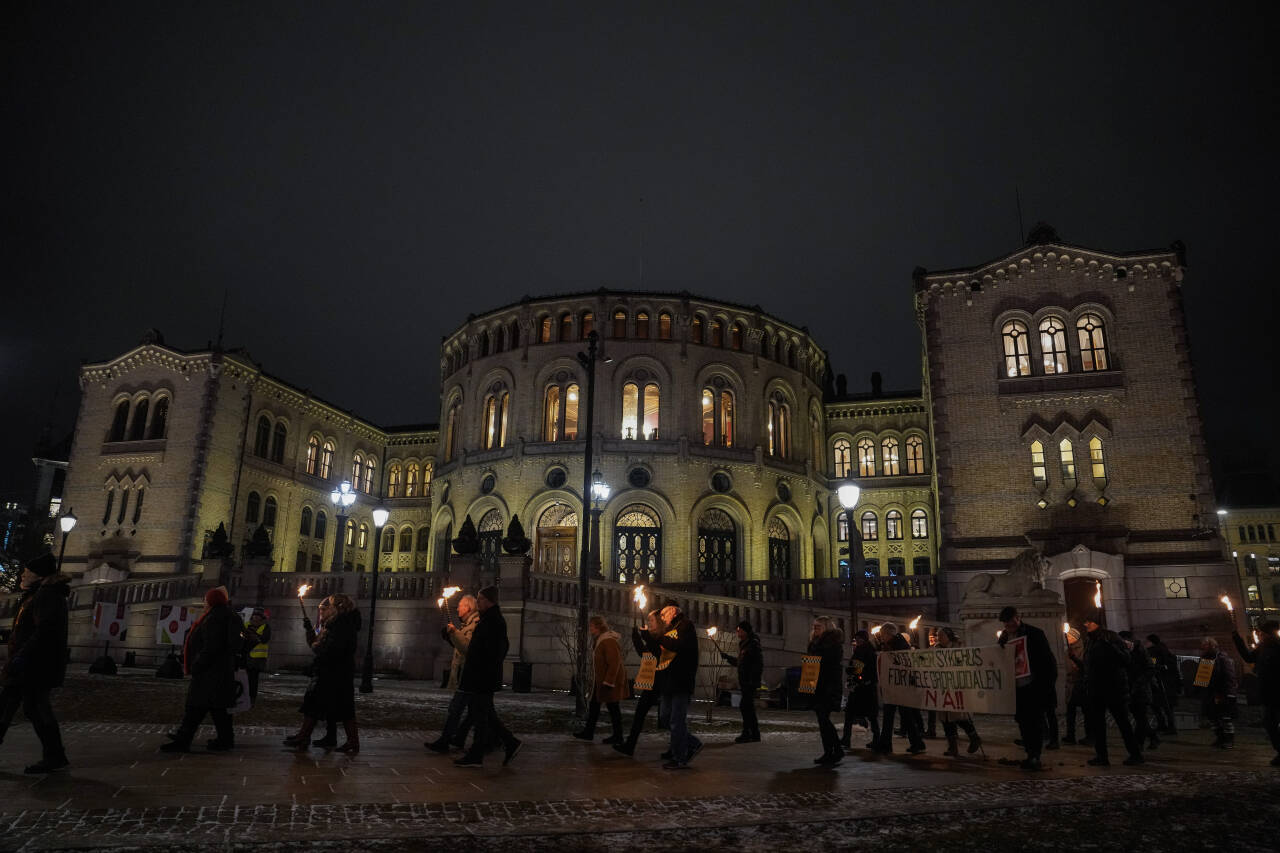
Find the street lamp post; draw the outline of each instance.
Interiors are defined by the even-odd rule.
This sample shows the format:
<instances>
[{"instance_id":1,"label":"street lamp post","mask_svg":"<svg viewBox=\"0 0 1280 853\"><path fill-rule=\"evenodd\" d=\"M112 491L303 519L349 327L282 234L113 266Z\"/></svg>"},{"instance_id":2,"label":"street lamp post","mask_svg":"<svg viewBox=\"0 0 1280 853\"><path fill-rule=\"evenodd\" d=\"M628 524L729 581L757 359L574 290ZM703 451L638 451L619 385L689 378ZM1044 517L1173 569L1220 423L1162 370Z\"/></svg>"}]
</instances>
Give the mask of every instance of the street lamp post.
<instances>
[{"instance_id":1,"label":"street lamp post","mask_svg":"<svg viewBox=\"0 0 1280 853\"><path fill-rule=\"evenodd\" d=\"M60 573L63 565L63 561L68 535L77 523L77 518L69 508L68 511L59 518L59 523L62 534L60 547L57 564L57 569Z\"/></svg>"},{"instance_id":2,"label":"street lamp post","mask_svg":"<svg viewBox=\"0 0 1280 853\"><path fill-rule=\"evenodd\" d=\"M334 506L337 530L333 555L331 563L331 571L336 573L344 570L344 549L348 517L347 512L357 498L357 494L349 481L343 481L330 495L330 499Z\"/></svg>"},{"instance_id":3,"label":"street lamp post","mask_svg":"<svg viewBox=\"0 0 1280 853\"><path fill-rule=\"evenodd\" d=\"M381 554L380 542L383 528L389 518L389 511L379 504L372 512L375 529L373 569L371 583L371 596L369 624L361 684L359 689L361 693L372 693L374 627L376 616L376 607L379 589L378 579Z\"/></svg>"},{"instance_id":4,"label":"street lamp post","mask_svg":"<svg viewBox=\"0 0 1280 853\"><path fill-rule=\"evenodd\" d=\"M599 572L598 559L592 572L590 532L589 528L583 531L579 564L579 595L577 615L577 647L576 675L578 699L584 707L586 702L585 690L587 651L590 645L588 626L588 614L590 581L593 575ZM599 334L593 330L587 335L587 351L577 353L577 359L586 371L586 406L584 464L582 498L584 515L591 511L589 506L592 490L595 370L598 354Z\"/></svg>"},{"instance_id":5,"label":"street lamp post","mask_svg":"<svg viewBox=\"0 0 1280 853\"><path fill-rule=\"evenodd\" d=\"M611 493L611 488L603 479L601 472L597 470L592 473L591 496L592 500L590 536L591 542L591 548L588 565L591 575L598 578L603 576L601 560L600 531L600 519L603 507L607 502Z\"/></svg>"},{"instance_id":6,"label":"street lamp post","mask_svg":"<svg viewBox=\"0 0 1280 853\"><path fill-rule=\"evenodd\" d=\"M859 629L858 622L858 607L864 560L860 525L855 522L854 511L860 497L860 487L851 481L839 486L837 492L839 500L846 514L849 537L849 581L850 633L855 632Z\"/></svg>"}]
</instances>

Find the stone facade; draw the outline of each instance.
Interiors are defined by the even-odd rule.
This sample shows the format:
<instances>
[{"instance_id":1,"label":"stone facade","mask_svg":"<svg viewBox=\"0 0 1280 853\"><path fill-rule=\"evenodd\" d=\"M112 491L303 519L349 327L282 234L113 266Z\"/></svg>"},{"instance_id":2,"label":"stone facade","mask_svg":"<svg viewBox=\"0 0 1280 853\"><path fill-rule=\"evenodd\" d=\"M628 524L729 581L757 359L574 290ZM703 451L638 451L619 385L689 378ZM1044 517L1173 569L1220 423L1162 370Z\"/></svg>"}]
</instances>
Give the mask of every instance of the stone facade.
<instances>
[{"instance_id":1,"label":"stone facade","mask_svg":"<svg viewBox=\"0 0 1280 853\"><path fill-rule=\"evenodd\" d=\"M1244 609L1253 623L1263 617L1274 619L1280 618L1280 541L1276 540L1280 532L1280 507L1234 507L1220 512L1221 529L1239 578L1239 588L1231 597L1244 603Z\"/></svg>"}]
</instances>

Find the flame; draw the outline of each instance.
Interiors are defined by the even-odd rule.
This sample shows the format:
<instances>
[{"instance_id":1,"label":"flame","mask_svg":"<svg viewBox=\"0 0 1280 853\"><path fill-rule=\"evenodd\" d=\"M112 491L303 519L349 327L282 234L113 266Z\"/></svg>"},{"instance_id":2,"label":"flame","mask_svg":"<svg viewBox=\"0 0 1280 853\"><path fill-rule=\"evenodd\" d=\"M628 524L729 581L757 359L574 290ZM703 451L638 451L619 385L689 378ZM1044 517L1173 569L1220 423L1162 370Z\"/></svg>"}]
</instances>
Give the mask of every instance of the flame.
<instances>
[{"instance_id":1,"label":"flame","mask_svg":"<svg viewBox=\"0 0 1280 853\"><path fill-rule=\"evenodd\" d=\"M1070 627L1069 622L1064 621L1062 625L1064 635L1069 635L1070 631Z\"/></svg>"},{"instance_id":2,"label":"flame","mask_svg":"<svg viewBox=\"0 0 1280 853\"><path fill-rule=\"evenodd\" d=\"M307 584L303 584L299 586L297 592L297 596L301 599L311 588L311 586Z\"/></svg>"},{"instance_id":3,"label":"flame","mask_svg":"<svg viewBox=\"0 0 1280 853\"><path fill-rule=\"evenodd\" d=\"M1225 606L1229 612L1233 612L1233 606L1228 596L1224 595L1220 599Z\"/></svg>"},{"instance_id":4,"label":"flame","mask_svg":"<svg viewBox=\"0 0 1280 853\"><path fill-rule=\"evenodd\" d=\"M1095 585L1096 589L1093 601L1096 608L1101 609L1102 607L1102 591L1100 581L1095 581Z\"/></svg>"},{"instance_id":5,"label":"flame","mask_svg":"<svg viewBox=\"0 0 1280 853\"><path fill-rule=\"evenodd\" d=\"M640 602L644 597L644 585L642 584L636 586L633 592L633 600Z\"/></svg>"},{"instance_id":6,"label":"flame","mask_svg":"<svg viewBox=\"0 0 1280 853\"><path fill-rule=\"evenodd\" d=\"M1253 642L1255 647L1259 645L1260 639L1258 632L1255 630L1253 630L1252 633Z\"/></svg>"},{"instance_id":7,"label":"flame","mask_svg":"<svg viewBox=\"0 0 1280 853\"><path fill-rule=\"evenodd\" d=\"M457 586L450 586L444 588L442 591L443 596L446 600L461 591L461 587Z\"/></svg>"},{"instance_id":8,"label":"flame","mask_svg":"<svg viewBox=\"0 0 1280 853\"><path fill-rule=\"evenodd\" d=\"M870 634L873 635L877 634L881 628L880 626L874 626L870 628Z\"/></svg>"},{"instance_id":9,"label":"flame","mask_svg":"<svg viewBox=\"0 0 1280 853\"><path fill-rule=\"evenodd\" d=\"M716 635L718 630L716 626L711 626L706 629L707 636L714 639Z\"/></svg>"},{"instance_id":10,"label":"flame","mask_svg":"<svg viewBox=\"0 0 1280 853\"><path fill-rule=\"evenodd\" d=\"M443 597L437 599L437 603L438 607L443 607L445 600Z\"/></svg>"},{"instance_id":11,"label":"flame","mask_svg":"<svg viewBox=\"0 0 1280 853\"><path fill-rule=\"evenodd\" d=\"M922 618L922 614L913 619L909 624L909 630L914 631L917 627Z\"/></svg>"}]
</instances>

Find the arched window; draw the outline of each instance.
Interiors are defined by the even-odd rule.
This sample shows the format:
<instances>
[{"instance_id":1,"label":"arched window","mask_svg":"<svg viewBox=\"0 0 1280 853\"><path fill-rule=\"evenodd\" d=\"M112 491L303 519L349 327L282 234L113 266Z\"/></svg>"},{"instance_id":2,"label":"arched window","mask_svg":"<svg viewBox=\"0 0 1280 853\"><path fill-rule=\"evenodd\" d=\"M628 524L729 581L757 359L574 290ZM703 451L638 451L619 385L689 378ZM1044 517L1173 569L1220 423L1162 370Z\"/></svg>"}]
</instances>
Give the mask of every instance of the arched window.
<instances>
[{"instance_id":1,"label":"arched window","mask_svg":"<svg viewBox=\"0 0 1280 853\"><path fill-rule=\"evenodd\" d=\"M368 541L369 529L368 524L363 522L359 524L358 532L357 547L363 551L368 549Z\"/></svg>"},{"instance_id":2,"label":"arched window","mask_svg":"<svg viewBox=\"0 0 1280 853\"><path fill-rule=\"evenodd\" d=\"M1038 439L1032 442L1030 447L1032 464L1033 482L1038 488L1044 488L1047 484L1047 473L1043 445Z\"/></svg>"},{"instance_id":3,"label":"arched window","mask_svg":"<svg viewBox=\"0 0 1280 853\"><path fill-rule=\"evenodd\" d=\"M148 437L153 440L166 438L167 422L167 417L169 409L170 401L168 397L159 397L156 402L155 408L152 416L151 425L148 433Z\"/></svg>"},{"instance_id":4,"label":"arched window","mask_svg":"<svg viewBox=\"0 0 1280 853\"><path fill-rule=\"evenodd\" d=\"M551 316L547 315L542 317L539 324L539 332L538 343L549 343L552 341L553 327L553 320Z\"/></svg>"},{"instance_id":5,"label":"arched window","mask_svg":"<svg viewBox=\"0 0 1280 853\"><path fill-rule=\"evenodd\" d=\"M126 488L121 491L121 501L116 522L118 525L123 523L124 518L125 518L129 500L130 493L128 489Z\"/></svg>"},{"instance_id":6,"label":"arched window","mask_svg":"<svg viewBox=\"0 0 1280 853\"><path fill-rule=\"evenodd\" d=\"M143 487L139 486L135 489L134 510L132 517L132 524L136 526L140 519L145 491ZM1258 529L1261 533L1261 528Z\"/></svg>"},{"instance_id":7,"label":"arched window","mask_svg":"<svg viewBox=\"0 0 1280 853\"><path fill-rule=\"evenodd\" d=\"M506 438L509 397L509 392L500 386L493 386L485 400L482 440L483 448L487 450L504 447Z\"/></svg>"},{"instance_id":8,"label":"arched window","mask_svg":"<svg viewBox=\"0 0 1280 853\"><path fill-rule=\"evenodd\" d=\"M107 491L107 498L102 519L102 525L106 526L109 522L114 502L115 489L114 488Z\"/></svg>"},{"instance_id":9,"label":"arched window","mask_svg":"<svg viewBox=\"0 0 1280 853\"><path fill-rule=\"evenodd\" d=\"M579 336L580 340L586 340L594 328L594 314L590 311L584 311L581 315L579 327Z\"/></svg>"},{"instance_id":10,"label":"arched window","mask_svg":"<svg viewBox=\"0 0 1280 853\"><path fill-rule=\"evenodd\" d=\"M741 351L743 347L743 326L736 322L732 324L730 331L730 349L737 351Z\"/></svg>"},{"instance_id":11,"label":"arched window","mask_svg":"<svg viewBox=\"0 0 1280 853\"><path fill-rule=\"evenodd\" d=\"M560 328L559 340L563 342L568 342L573 340L573 319L571 314L566 312L561 314L559 322Z\"/></svg>"},{"instance_id":12,"label":"arched window","mask_svg":"<svg viewBox=\"0 0 1280 853\"><path fill-rule=\"evenodd\" d=\"M446 419L445 444L445 461L450 461L455 458L458 450L459 422L461 404L460 400L455 399L450 405Z\"/></svg>"},{"instance_id":13,"label":"arched window","mask_svg":"<svg viewBox=\"0 0 1280 853\"><path fill-rule=\"evenodd\" d=\"M331 476L333 457L336 451L336 448L332 440L326 440L322 449L320 460L319 476L323 479L327 479Z\"/></svg>"},{"instance_id":14,"label":"arched window","mask_svg":"<svg viewBox=\"0 0 1280 853\"><path fill-rule=\"evenodd\" d=\"M915 509L910 513L911 525L911 537L914 539L926 539L928 536L928 530L927 515L924 509Z\"/></svg>"},{"instance_id":15,"label":"arched window","mask_svg":"<svg viewBox=\"0 0 1280 853\"><path fill-rule=\"evenodd\" d=\"M722 378L716 377L711 384L703 388L701 397L702 411L702 422L704 445L711 446L732 447L734 442L734 422L736 414L733 392Z\"/></svg>"},{"instance_id":16,"label":"arched window","mask_svg":"<svg viewBox=\"0 0 1280 853\"><path fill-rule=\"evenodd\" d=\"M867 541L874 541L878 540L878 521L876 513L870 510L866 510L861 517L861 534L863 539Z\"/></svg>"},{"instance_id":17,"label":"arched window","mask_svg":"<svg viewBox=\"0 0 1280 853\"><path fill-rule=\"evenodd\" d=\"M919 436L914 435L908 437L906 442L907 458L907 473L911 475L925 474L923 448L923 439Z\"/></svg>"},{"instance_id":18,"label":"arched window","mask_svg":"<svg viewBox=\"0 0 1280 853\"><path fill-rule=\"evenodd\" d=\"M781 364L785 362L785 345L783 337L779 336L773 339L773 360Z\"/></svg>"},{"instance_id":19,"label":"arched window","mask_svg":"<svg viewBox=\"0 0 1280 853\"><path fill-rule=\"evenodd\" d=\"M651 382L641 384L633 380L625 383L622 390L622 404L621 435L622 439L656 439L658 431L659 399L659 385Z\"/></svg>"},{"instance_id":20,"label":"arched window","mask_svg":"<svg viewBox=\"0 0 1280 853\"><path fill-rule=\"evenodd\" d=\"M690 330L690 339L692 343L698 344L702 344L704 339L704 321L702 315L696 313L692 318Z\"/></svg>"},{"instance_id":21,"label":"arched window","mask_svg":"<svg viewBox=\"0 0 1280 853\"><path fill-rule=\"evenodd\" d=\"M365 494L371 494L373 489L375 479L376 461L372 455L366 458L364 468L363 490Z\"/></svg>"},{"instance_id":22,"label":"arched window","mask_svg":"<svg viewBox=\"0 0 1280 853\"><path fill-rule=\"evenodd\" d=\"M425 553L428 549L430 540L430 529L424 526L418 529L416 543L416 551Z\"/></svg>"},{"instance_id":23,"label":"arched window","mask_svg":"<svg viewBox=\"0 0 1280 853\"><path fill-rule=\"evenodd\" d=\"M724 344L724 335L722 322L717 318L710 319L710 337L709 341L711 347L722 348Z\"/></svg>"},{"instance_id":24,"label":"arched window","mask_svg":"<svg viewBox=\"0 0 1280 853\"><path fill-rule=\"evenodd\" d=\"M1101 439L1095 436L1089 440L1090 458L1093 479L1101 485L1105 485L1107 478L1103 447Z\"/></svg>"},{"instance_id":25,"label":"arched window","mask_svg":"<svg viewBox=\"0 0 1280 853\"><path fill-rule=\"evenodd\" d=\"M899 540L903 539L902 519L902 514L897 510L890 510L885 514L886 538L889 540Z\"/></svg>"},{"instance_id":26,"label":"arched window","mask_svg":"<svg viewBox=\"0 0 1280 853\"><path fill-rule=\"evenodd\" d=\"M309 537L311 533L313 521L313 513L311 507L303 507L301 512L299 532L302 537Z\"/></svg>"},{"instance_id":27,"label":"arched window","mask_svg":"<svg viewBox=\"0 0 1280 853\"><path fill-rule=\"evenodd\" d=\"M811 451L813 471L822 471L825 467L825 461L823 455L824 445L822 428L817 417L811 411L810 418L809 446Z\"/></svg>"},{"instance_id":28,"label":"arched window","mask_svg":"<svg viewBox=\"0 0 1280 853\"><path fill-rule=\"evenodd\" d=\"M506 332L504 326L498 326L495 331L494 336L494 350L495 354L499 354L503 352L505 348L505 336Z\"/></svg>"},{"instance_id":29,"label":"arched window","mask_svg":"<svg viewBox=\"0 0 1280 853\"><path fill-rule=\"evenodd\" d=\"M553 385L548 387L544 395L544 405L542 439L548 441L577 440L578 435L579 387L575 382L563 386Z\"/></svg>"},{"instance_id":30,"label":"arched window","mask_svg":"<svg viewBox=\"0 0 1280 853\"><path fill-rule=\"evenodd\" d=\"M722 510L713 508L705 511L698 520L697 561L697 582L733 581L737 579L736 562L736 527L730 516Z\"/></svg>"},{"instance_id":31,"label":"arched window","mask_svg":"<svg viewBox=\"0 0 1280 853\"><path fill-rule=\"evenodd\" d=\"M381 539L381 551L384 555L394 553L396 541L396 531L392 528L388 528L383 531Z\"/></svg>"},{"instance_id":32,"label":"arched window","mask_svg":"<svg viewBox=\"0 0 1280 853\"><path fill-rule=\"evenodd\" d=\"M117 404L108 441L121 441L125 440L127 427L131 404L129 400L123 400Z\"/></svg>"},{"instance_id":33,"label":"arched window","mask_svg":"<svg viewBox=\"0 0 1280 853\"><path fill-rule=\"evenodd\" d=\"M625 311L621 309L616 309L613 315L612 337L616 339L624 339L626 335L627 315Z\"/></svg>"},{"instance_id":34,"label":"arched window","mask_svg":"<svg viewBox=\"0 0 1280 853\"><path fill-rule=\"evenodd\" d=\"M1073 447L1069 438L1063 438L1059 445L1060 468L1063 479L1069 486L1074 487L1076 480L1076 473L1074 460Z\"/></svg>"},{"instance_id":35,"label":"arched window","mask_svg":"<svg viewBox=\"0 0 1280 853\"><path fill-rule=\"evenodd\" d=\"M852 467L851 444L847 438L837 438L833 444L834 477L843 479L851 476Z\"/></svg>"},{"instance_id":36,"label":"arched window","mask_svg":"<svg viewBox=\"0 0 1280 853\"><path fill-rule=\"evenodd\" d=\"M261 505L261 496L255 491L251 491L247 497L246 503L245 520L247 523L256 524L259 520Z\"/></svg>"},{"instance_id":37,"label":"arched window","mask_svg":"<svg viewBox=\"0 0 1280 853\"><path fill-rule=\"evenodd\" d=\"M888 437L883 440L881 445L882 455L882 467L884 475L889 476L895 476L900 474L900 470L899 455L900 447L898 439L894 437Z\"/></svg>"},{"instance_id":38,"label":"arched window","mask_svg":"<svg viewBox=\"0 0 1280 853\"><path fill-rule=\"evenodd\" d=\"M287 434L287 429L283 422L277 422L274 427L270 459L277 464L283 464Z\"/></svg>"},{"instance_id":39,"label":"arched window","mask_svg":"<svg viewBox=\"0 0 1280 853\"><path fill-rule=\"evenodd\" d=\"M489 353L489 337L487 332L482 331L477 334L478 348L478 353L479 357L486 357Z\"/></svg>"},{"instance_id":40,"label":"arched window","mask_svg":"<svg viewBox=\"0 0 1280 853\"><path fill-rule=\"evenodd\" d=\"M614 529L616 562L615 569L615 578L620 584L649 583L659 583L661 579L661 528L657 514L644 505L632 505L623 509L616 518Z\"/></svg>"},{"instance_id":41,"label":"arched window","mask_svg":"<svg viewBox=\"0 0 1280 853\"><path fill-rule=\"evenodd\" d=\"M400 530L398 550L403 553L408 553L412 551L413 541L413 529L406 526Z\"/></svg>"},{"instance_id":42,"label":"arched window","mask_svg":"<svg viewBox=\"0 0 1280 853\"><path fill-rule=\"evenodd\" d=\"M836 533L838 542L847 542L849 539L850 526L849 528L849 515L847 511L841 510L836 517Z\"/></svg>"},{"instance_id":43,"label":"arched window","mask_svg":"<svg viewBox=\"0 0 1280 853\"><path fill-rule=\"evenodd\" d=\"M327 533L327 519L326 514L322 511L318 511L315 518L314 533L315 538L323 540Z\"/></svg>"},{"instance_id":44,"label":"arched window","mask_svg":"<svg viewBox=\"0 0 1280 853\"><path fill-rule=\"evenodd\" d=\"M479 555L481 563L484 569L496 573L499 569L499 564L504 524L501 512L496 509L491 509L482 516L477 528L480 546Z\"/></svg>"},{"instance_id":45,"label":"arched window","mask_svg":"<svg viewBox=\"0 0 1280 853\"><path fill-rule=\"evenodd\" d=\"M509 331L510 347L513 349L517 348L520 344L520 335L519 320L513 319L510 324Z\"/></svg>"},{"instance_id":46,"label":"arched window","mask_svg":"<svg viewBox=\"0 0 1280 853\"><path fill-rule=\"evenodd\" d=\"M798 351L798 346L788 346L787 351L787 364L792 369L797 369Z\"/></svg>"},{"instance_id":47,"label":"arched window","mask_svg":"<svg viewBox=\"0 0 1280 853\"><path fill-rule=\"evenodd\" d=\"M271 432L271 423L269 419L266 415L261 415L257 421L254 445L254 455L263 458L268 458L269 454L269 447Z\"/></svg>"},{"instance_id":48,"label":"arched window","mask_svg":"<svg viewBox=\"0 0 1280 853\"><path fill-rule=\"evenodd\" d=\"M769 580L790 580L792 573L791 557L792 552L790 531L781 518L775 516L769 523L767 527L768 556L769 566Z\"/></svg>"},{"instance_id":49,"label":"arched window","mask_svg":"<svg viewBox=\"0 0 1280 853\"><path fill-rule=\"evenodd\" d=\"M274 528L276 523L277 511L277 502L274 497L268 496L265 500L263 510L262 525L268 528Z\"/></svg>"},{"instance_id":50,"label":"arched window","mask_svg":"<svg viewBox=\"0 0 1280 853\"><path fill-rule=\"evenodd\" d=\"M650 335L650 315L645 311L639 311L636 315L635 337L638 339L648 339Z\"/></svg>"},{"instance_id":51,"label":"arched window","mask_svg":"<svg viewBox=\"0 0 1280 853\"><path fill-rule=\"evenodd\" d=\"M396 498L400 496L400 492L402 473L402 466L398 463L393 463L388 470L388 483L387 496L390 498Z\"/></svg>"},{"instance_id":52,"label":"arched window","mask_svg":"<svg viewBox=\"0 0 1280 853\"><path fill-rule=\"evenodd\" d=\"M1007 377L1029 376L1031 372L1031 364L1029 352L1029 336L1026 324L1017 320L1012 320L1005 323L1002 328L1002 337L1005 367L1005 373Z\"/></svg>"},{"instance_id":53,"label":"arched window","mask_svg":"<svg viewBox=\"0 0 1280 853\"><path fill-rule=\"evenodd\" d=\"M362 483L363 481L364 459L362 453L357 452L353 457L352 466L351 482L354 491L363 491Z\"/></svg>"},{"instance_id":54,"label":"arched window","mask_svg":"<svg viewBox=\"0 0 1280 853\"><path fill-rule=\"evenodd\" d=\"M415 462L411 462L406 466L405 493L406 497L417 497L419 484L419 465Z\"/></svg>"},{"instance_id":55,"label":"arched window","mask_svg":"<svg viewBox=\"0 0 1280 853\"><path fill-rule=\"evenodd\" d=\"M145 397L137 403L132 416L129 432L129 440L136 441L144 439L145 435L147 416L149 408L149 400Z\"/></svg>"},{"instance_id":56,"label":"arched window","mask_svg":"<svg viewBox=\"0 0 1280 853\"><path fill-rule=\"evenodd\" d=\"M1068 372L1068 367L1065 331L1065 325L1058 317L1048 317L1041 321L1039 327L1044 373L1049 374L1058 374Z\"/></svg>"},{"instance_id":57,"label":"arched window","mask_svg":"<svg viewBox=\"0 0 1280 853\"><path fill-rule=\"evenodd\" d=\"M791 455L791 423L790 408L782 394L775 391L770 397L767 404L767 413L768 453L772 456L782 459L789 459Z\"/></svg>"},{"instance_id":58,"label":"arched window","mask_svg":"<svg viewBox=\"0 0 1280 853\"><path fill-rule=\"evenodd\" d=\"M857 443L858 464L860 477L872 477L876 475L874 441L868 437L862 437Z\"/></svg>"},{"instance_id":59,"label":"arched window","mask_svg":"<svg viewBox=\"0 0 1280 853\"><path fill-rule=\"evenodd\" d=\"M306 473L313 476L317 474L319 469L320 453L320 443L318 437L312 436L308 441L306 460L305 464L306 468Z\"/></svg>"},{"instance_id":60,"label":"arched window","mask_svg":"<svg viewBox=\"0 0 1280 853\"><path fill-rule=\"evenodd\" d=\"M543 441L557 441L559 436L560 414L560 405L561 395L559 386L550 386L546 391L544 396Z\"/></svg>"},{"instance_id":61,"label":"arched window","mask_svg":"<svg viewBox=\"0 0 1280 853\"><path fill-rule=\"evenodd\" d=\"M553 503L538 516L536 538L536 571L549 574L574 575L577 571L578 516L570 507L562 503Z\"/></svg>"},{"instance_id":62,"label":"arched window","mask_svg":"<svg viewBox=\"0 0 1280 853\"><path fill-rule=\"evenodd\" d=\"M663 340L670 340L672 336L672 315L667 312L661 312L658 316L658 339Z\"/></svg>"},{"instance_id":63,"label":"arched window","mask_svg":"<svg viewBox=\"0 0 1280 853\"><path fill-rule=\"evenodd\" d=\"M1093 313L1088 313L1079 318L1076 325L1078 333L1083 371L1099 371L1108 369L1107 347L1104 324L1101 317Z\"/></svg>"}]
</instances>

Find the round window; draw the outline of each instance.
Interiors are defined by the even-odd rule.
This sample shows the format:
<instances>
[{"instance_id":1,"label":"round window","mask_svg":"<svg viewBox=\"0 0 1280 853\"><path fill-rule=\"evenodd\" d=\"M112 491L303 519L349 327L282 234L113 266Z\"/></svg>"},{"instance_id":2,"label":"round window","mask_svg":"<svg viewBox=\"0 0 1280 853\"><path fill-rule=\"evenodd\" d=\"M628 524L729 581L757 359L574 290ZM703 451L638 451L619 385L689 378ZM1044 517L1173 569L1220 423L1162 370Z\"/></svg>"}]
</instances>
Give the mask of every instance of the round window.
<instances>
[{"instance_id":1,"label":"round window","mask_svg":"<svg viewBox=\"0 0 1280 853\"><path fill-rule=\"evenodd\" d=\"M714 473L711 479L711 485L714 490L721 493L727 492L732 488L732 483L728 474L722 471Z\"/></svg>"},{"instance_id":2,"label":"round window","mask_svg":"<svg viewBox=\"0 0 1280 853\"><path fill-rule=\"evenodd\" d=\"M559 488L563 487L566 481L567 477L565 470L557 467L548 471L545 477L545 482L548 487L553 488Z\"/></svg>"},{"instance_id":3,"label":"round window","mask_svg":"<svg viewBox=\"0 0 1280 853\"><path fill-rule=\"evenodd\" d=\"M642 467L634 467L628 474L628 481L630 485L636 488L644 488L648 487L651 481L651 476L649 471Z\"/></svg>"},{"instance_id":4,"label":"round window","mask_svg":"<svg viewBox=\"0 0 1280 853\"><path fill-rule=\"evenodd\" d=\"M491 493L496 486L496 476L492 473L484 475L480 488L481 492L486 495Z\"/></svg>"},{"instance_id":5,"label":"round window","mask_svg":"<svg viewBox=\"0 0 1280 853\"><path fill-rule=\"evenodd\" d=\"M788 503L791 501L792 495L789 485L784 481L780 480L777 484L776 492L779 500L784 503Z\"/></svg>"}]
</instances>

